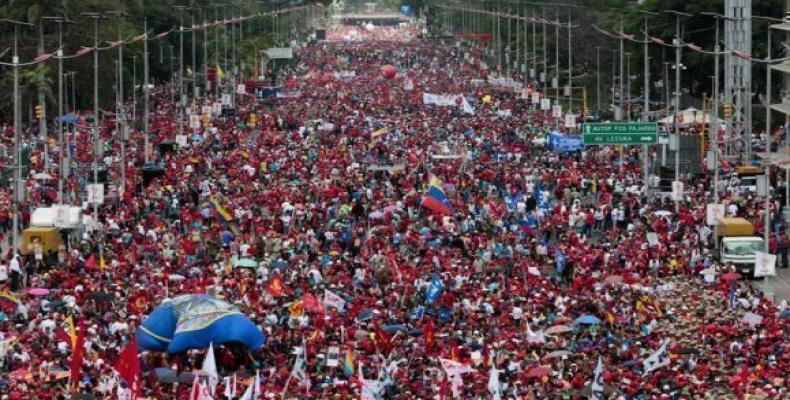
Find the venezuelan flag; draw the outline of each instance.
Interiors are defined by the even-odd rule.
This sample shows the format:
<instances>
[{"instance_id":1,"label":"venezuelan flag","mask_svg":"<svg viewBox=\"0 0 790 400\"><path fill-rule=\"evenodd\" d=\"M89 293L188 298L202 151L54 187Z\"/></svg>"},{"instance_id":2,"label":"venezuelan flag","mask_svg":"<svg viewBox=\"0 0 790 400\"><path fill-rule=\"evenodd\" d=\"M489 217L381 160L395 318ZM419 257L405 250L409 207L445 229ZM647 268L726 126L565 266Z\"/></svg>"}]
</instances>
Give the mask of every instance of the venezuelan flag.
<instances>
[{"instance_id":1,"label":"venezuelan flag","mask_svg":"<svg viewBox=\"0 0 790 400\"><path fill-rule=\"evenodd\" d=\"M438 178L433 177L430 182L426 194L420 205L438 214L453 215L453 210L450 201L446 196L442 186L441 182Z\"/></svg>"},{"instance_id":2,"label":"venezuelan flag","mask_svg":"<svg viewBox=\"0 0 790 400\"><path fill-rule=\"evenodd\" d=\"M223 221L227 223L232 221L233 219L232 215L214 198L212 198L214 197L210 198L210 203L212 207L219 214Z\"/></svg>"},{"instance_id":3,"label":"venezuelan flag","mask_svg":"<svg viewBox=\"0 0 790 400\"><path fill-rule=\"evenodd\" d=\"M0 291L0 302L12 303L14 305L18 305L20 302L13 294L7 291Z\"/></svg>"},{"instance_id":4,"label":"venezuelan flag","mask_svg":"<svg viewBox=\"0 0 790 400\"><path fill-rule=\"evenodd\" d=\"M354 357L352 349L347 349L344 359L343 366L343 372L346 377L351 377L354 373Z\"/></svg>"}]
</instances>

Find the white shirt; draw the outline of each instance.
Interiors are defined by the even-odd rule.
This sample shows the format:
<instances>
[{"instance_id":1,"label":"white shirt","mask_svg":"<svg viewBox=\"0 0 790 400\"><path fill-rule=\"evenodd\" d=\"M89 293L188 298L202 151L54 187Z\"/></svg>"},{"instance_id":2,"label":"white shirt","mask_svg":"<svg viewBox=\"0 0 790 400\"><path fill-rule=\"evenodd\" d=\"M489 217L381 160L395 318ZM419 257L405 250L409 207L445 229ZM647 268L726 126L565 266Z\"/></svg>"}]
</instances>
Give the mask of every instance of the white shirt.
<instances>
[{"instance_id":1,"label":"white shirt","mask_svg":"<svg viewBox=\"0 0 790 400\"><path fill-rule=\"evenodd\" d=\"M3 282L7 280L8 279L8 275L9 269L8 271L8 266L4 264L0 264L0 282Z\"/></svg>"},{"instance_id":2,"label":"white shirt","mask_svg":"<svg viewBox=\"0 0 790 400\"><path fill-rule=\"evenodd\" d=\"M17 257L15 257L9 262L10 271L21 272L20 267L19 261L18 261Z\"/></svg>"}]
</instances>

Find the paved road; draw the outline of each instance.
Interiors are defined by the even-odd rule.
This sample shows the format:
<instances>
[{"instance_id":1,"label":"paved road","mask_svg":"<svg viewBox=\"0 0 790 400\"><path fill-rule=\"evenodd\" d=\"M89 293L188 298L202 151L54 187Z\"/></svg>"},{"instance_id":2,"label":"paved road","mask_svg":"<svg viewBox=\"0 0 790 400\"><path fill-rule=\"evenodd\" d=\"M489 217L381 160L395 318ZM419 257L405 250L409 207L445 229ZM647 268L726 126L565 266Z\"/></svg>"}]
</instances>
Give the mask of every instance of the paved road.
<instances>
[{"instance_id":1,"label":"paved road","mask_svg":"<svg viewBox=\"0 0 790 400\"><path fill-rule=\"evenodd\" d=\"M769 298L773 298L776 303L786 300L790 301L790 268L777 268L777 276L773 277L767 277L761 281L752 281L756 287L760 288Z\"/></svg>"}]
</instances>

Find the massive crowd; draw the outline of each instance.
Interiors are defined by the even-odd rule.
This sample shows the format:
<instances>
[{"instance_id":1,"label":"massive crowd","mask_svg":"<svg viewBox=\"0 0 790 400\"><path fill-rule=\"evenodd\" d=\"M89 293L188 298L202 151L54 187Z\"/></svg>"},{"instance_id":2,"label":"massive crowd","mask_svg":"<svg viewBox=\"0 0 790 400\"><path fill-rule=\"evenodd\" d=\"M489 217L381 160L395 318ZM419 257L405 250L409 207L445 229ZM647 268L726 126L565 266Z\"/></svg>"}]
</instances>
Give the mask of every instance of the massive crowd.
<instances>
[{"instance_id":1,"label":"massive crowd","mask_svg":"<svg viewBox=\"0 0 790 400\"><path fill-rule=\"evenodd\" d=\"M144 183L142 133L134 130L127 147L126 191L106 200L95 217L87 206L90 223L65 255L40 260L8 251L0 268L0 286L19 301L3 301L0 316L0 399L69 399L71 345L58 333L69 317L87 332L77 391L86 398L115 398L113 364L141 321L165 299L185 293L208 293L238 305L268 336L263 348L246 350L230 345L215 348L221 376L237 375L241 392L257 369L261 374L260 398L491 398L532 399L589 398L600 358L606 399L787 399L787 373L790 367L786 303L776 304L743 280L723 279L729 266L719 264L708 247L713 239L705 221L705 205L713 199L707 175L687 180L689 193L676 214L668 199L642 193L641 147L625 148L624 158L607 145L568 153L552 153L539 139L555 128L556 120L509 88L488 82L480 48L474 44L462 48L432 40L389 41L401 28L346 28L329 36L339 41L311 43L298 50L299 61L278 71L286 96L258 98L251 94L237 96L236 116L214 116L208 128L187 129L188 141L172 151L153 151L164 175ZM192 383L164 384L154 369L198 370L206 352L202 349L174 355L146 351L141 354L145 396L154 399L187 399ZM176 141L176 106L166 85L154 90L152 125L154 144ZM733 214L760 221L761 199L722 188L721 194ZM30 178L24 222L33 208L54 202L57 186ZM451 215L437 214L420 205L428 184L439 181L452 207ZM463 95L474 111L423 104L423 93ZM107 121L105 156L113 183L119 181L119 146ZM77 129L75 165L92 160L91 132ZM307 353L306 380L291 379L296 347ZM785 251L784 227L778 212L773 213L775 253ZM651 371L643 362L664 345L669 363ZM449 378L439 359L454 360L471 370ZM73 174L66 183L71 198L89 176ZM45 170L41 149L33 149L30 173ZM4 238L9 238L8 190L3 188ZM381 376L381 393L362 393L366 381ZM209 202L213 199L233 216L228 223ZM381 72L389 63L399 71L393 78ZM237 266L238 259L255 259L253 268ZM746 314L762 317L759 323L743 320ZM711 280L700 274L703 269L716 271ZM250 112L259 116L256 126L249 123ZM322 302L328 292L341 298ZM648 241L648 232L656 232L658 241Z\"/></svg>"}]
</instances>

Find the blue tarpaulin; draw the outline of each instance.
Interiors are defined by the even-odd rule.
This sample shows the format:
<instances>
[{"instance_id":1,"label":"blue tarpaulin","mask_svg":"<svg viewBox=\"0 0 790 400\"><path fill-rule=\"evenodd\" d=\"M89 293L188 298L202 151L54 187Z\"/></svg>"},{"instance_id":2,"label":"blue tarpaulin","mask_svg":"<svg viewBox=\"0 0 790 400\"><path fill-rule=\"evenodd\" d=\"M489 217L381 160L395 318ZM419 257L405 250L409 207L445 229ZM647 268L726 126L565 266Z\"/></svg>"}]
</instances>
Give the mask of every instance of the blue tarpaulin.
<instances>
[{"instance_id":1,"label":"blue tarpaulin","mask_svg":"<svg viewBox=\"0 0 790 400\"><path fill-rule=\"evenodd\" d=\"M207 348L210 343L219 344L238 341L254 351L265 343L265 337L259 328L234 305L207 295L182 295L164 303L154 310L136 331L138 350L166 351L171 354L180 353L190 349Z\"/></svg>"}]
</instances>

